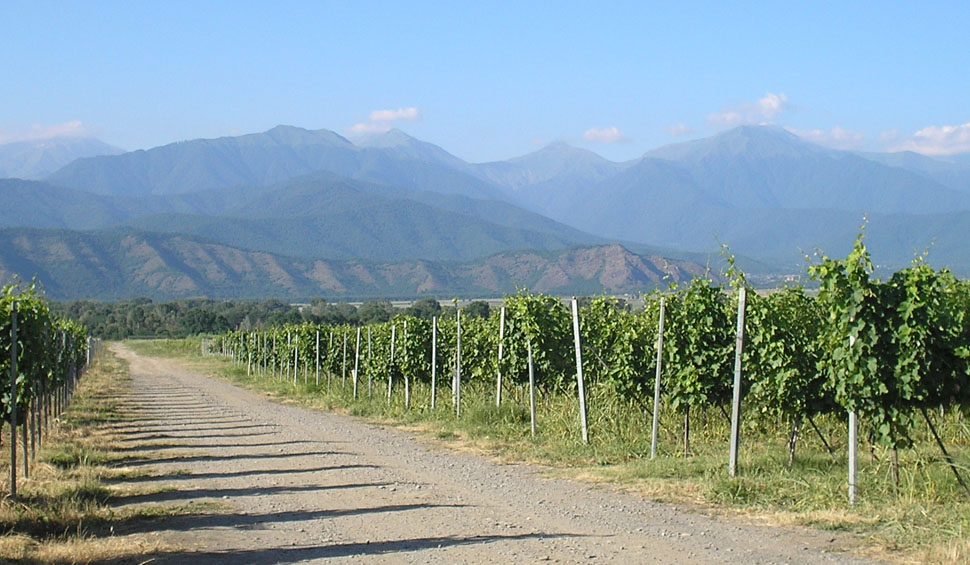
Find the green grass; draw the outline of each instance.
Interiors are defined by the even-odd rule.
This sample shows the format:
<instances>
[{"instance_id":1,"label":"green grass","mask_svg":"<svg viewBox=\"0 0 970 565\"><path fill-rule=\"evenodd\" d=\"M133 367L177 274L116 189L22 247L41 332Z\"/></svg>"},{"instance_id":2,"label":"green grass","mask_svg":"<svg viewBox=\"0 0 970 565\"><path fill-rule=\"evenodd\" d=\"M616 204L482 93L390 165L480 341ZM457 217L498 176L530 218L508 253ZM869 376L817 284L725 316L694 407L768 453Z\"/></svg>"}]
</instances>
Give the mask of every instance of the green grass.
<instances>
[{"instance_id":1,"label":"green grass","mask_svg":"<svg viewBox=\"0 0 970 565\"><path fill-rule=\"evenodd\" d=\"M741 513L754 519L780 524L796 524L860 535L879 551L878 557L904 561L970 563L970 497L958 484L927 429L918 428L914 448L900 451L901 478L898 487L891 482L888 450L860 443L858 504L850 507L847 500L846 422L832 414L816 421L837 455L833 459L807 424L800 432L795 461L790 466L787 444L790 428L783 422L749 418L744 425L738 479L728 477L729 422L717 406L691 415L691 456L683 455L683 415L662 408L658 458L649 460L651 419L640 407L616 400L606 391L590 385L589 410L590 444L581 441L577 398L559 393L537 395L537 437L531 437L527 389L521 386L506 389L502 408L495 407L494 383L472 382L463 387L462 418L455 418L449 380L439 385L436 410L430 409L430 387L425 383L414 384L410 410L405 409L403 383L396 383L391 404L387 404L387 381L375 379L371 396L366 378L358 384L358 398L353 399L351 378L322 376L321 386L315 386L315 374L301 375L295 386L290 375L247 376L245 368L219 356L199 357L200 343L196 341L134 342L128 344L141 353L181 358L196 368L219 375L279 399L320 409L338 411L425 434L429 438L460 449L476 450L504 460L537 463L550 466L554 475L615 484L658 500L697 503L716 512ZM934 412L934 421L966 481L970 479L970 418L965 411Z\"/></svg>"}]
</instances>

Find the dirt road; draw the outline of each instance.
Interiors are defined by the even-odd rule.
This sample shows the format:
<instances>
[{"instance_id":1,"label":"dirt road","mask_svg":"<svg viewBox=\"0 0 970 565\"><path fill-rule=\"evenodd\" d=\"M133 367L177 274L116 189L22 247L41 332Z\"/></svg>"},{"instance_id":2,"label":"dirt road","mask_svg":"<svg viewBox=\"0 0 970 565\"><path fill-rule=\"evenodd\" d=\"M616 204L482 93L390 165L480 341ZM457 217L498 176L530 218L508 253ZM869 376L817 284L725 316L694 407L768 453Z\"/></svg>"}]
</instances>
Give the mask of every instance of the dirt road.
<instances>
[{"instance_id":1,"label":"dirt road","mask_svg":"<svg viewBox=\"0 0 970 565\"><path fill-rule=\"evenodd\" d=\"M754 526L645 500L607 488L544 478L535 467L495 464L481 457L434 448L401 432L365 424L343 416L281 405L220 380L195 374L168 361L141 357L119 345L113 351L129 362L133 382L124 402L134 418L119 427L131 449L130 467L150 470L155 477L140 482L172 487L165 492L122 500L121 504L198 504L199 512L142 525L122 534L145 534L186 549L156 555L153 563L209 563L254 564L291 562L418 563L552 562L578 563L865 563L845 552L845 540L828 533Z\"/></svg>"}]
</instances>

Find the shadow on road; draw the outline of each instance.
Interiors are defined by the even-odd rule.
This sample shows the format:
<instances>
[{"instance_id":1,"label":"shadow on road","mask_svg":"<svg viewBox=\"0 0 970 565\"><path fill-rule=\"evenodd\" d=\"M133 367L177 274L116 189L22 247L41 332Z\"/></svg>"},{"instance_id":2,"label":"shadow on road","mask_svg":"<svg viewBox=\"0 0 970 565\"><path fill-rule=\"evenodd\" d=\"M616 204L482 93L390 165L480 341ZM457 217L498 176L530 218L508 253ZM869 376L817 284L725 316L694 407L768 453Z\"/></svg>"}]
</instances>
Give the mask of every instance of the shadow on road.
<instances>
[{"instance_id":1,"label":"shadow on road","mask_svg":"<svg viewBox=\"0 0 970 565\"><path fill-rule=\"evenodd\" d=\"M170 531L193 531L199 529L226 528L241 529L261 529L268 524L298 522L342 517L447 508L465 508L469 505L455 504L403 504L372 507L365 507L342 509L251 514L231 514L203 513L169 517L161 524L155 521L147 521L115 525L115 532L127 534L159 531L159 526Z\"/></svg>"},{"instance_id":2,"label":"shadow on road","mask_svg":"<svg viewBox=\"0 0 970 565\"><path fill-rule=\"evenodd\" d=\"M380 541L364 543L351 543L304 547L217 552L197 552L187 551L165 552L154 554L154 563L190 563L203 564L244 563L256 565L262 565L286 562L299 562L309 560L361 556L388 555L426 550L435 550L458 546L481 545L506 541L545 540L585 537L581 535L565 533L531 533L512 535L446 536ZM123 560L107 562L113 565L122 565Z\"/></svg>"},{"instance_id":3,"label":"shadow on road","mask_svg":"<svg viewBox=\"0 0 970 565\"><path fill-rule=\"evenodd\" d=\"M279 494L283 494L364 488L374 488L393 485L395 483L379 482L369 482L365 483L354 483L331 485L319 485L264 487L209 489L175 490L139 495L113 496L111 500L115 506L140 503L157 503L208 498L216 498L246 496L261 496Z\"/></svg>"}]
</instances>

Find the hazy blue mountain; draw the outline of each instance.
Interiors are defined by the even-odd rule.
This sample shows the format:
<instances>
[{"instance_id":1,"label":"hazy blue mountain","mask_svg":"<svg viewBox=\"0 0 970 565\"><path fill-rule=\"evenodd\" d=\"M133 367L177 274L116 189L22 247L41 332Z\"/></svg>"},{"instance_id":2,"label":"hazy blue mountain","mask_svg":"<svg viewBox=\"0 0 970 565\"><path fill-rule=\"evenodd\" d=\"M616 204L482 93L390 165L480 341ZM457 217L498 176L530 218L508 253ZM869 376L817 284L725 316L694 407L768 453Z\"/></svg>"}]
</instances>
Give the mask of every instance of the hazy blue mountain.
<instances>
[{"instance_id":1,"label":"hazy blue mountain","mask_svg":"<svg viewBox=\"0 0 970 565\"><path fill-rule=\"evenodd\" d=\"M705 139L665 147L646 153L647 157L666 159L688 170L700 188L738 208L783 209L835 209L873 213L928 213L970 208L970 196L942 185L922 175L883 165L848 152L826 149L808 142L781 128L766 126L742 126Z\"/></svg>"},{"instance_id":2,"label":"hazy blue mountain","mask_svg":"<svg viewBox=\"0 0 970 565\"><path fill-rule=\"evenodd\" d=\"M554 250L586 242L595 238L576 239L538 231L498 225L466 215L449 212L407 199L394 200L375 200L369 205L336 208L329 212L312 215L282 218L241 218L170 214L143 217L132 220L127 224L139 230L196 236L244 249L313 258L390 260L399 259L467 260L507 250L522 249Z\"/></svg>"},{"instance_id":3,"label":"hazy blue mountain","mask_svg":"<svg viewBox=\"0 0 970 565\"><path fill-rule=\"evenodd\" d=\"M124 152L120 149L107 144L97 139L78 137L55 137L47 139L12 142L0 144L0 178L41 179L77 159L102 155L116 155Z\"/></svg>"},{"instance_id":4,"label":"hazy blue mountain","mask_svg":"<svg viewBox=\"0 0 970 565\"><path fill-rule=\"evenodd\" d=\"M389 131L365 136L356 141L357 145L364 148L382 149L402 160L415 160L435 163L467 173L475 171L473 166L436 145L419 140L394 127Z\"/></svg>"},{"instance_id":5,"label":"hazy blue mountain","mask_svg":"<svg viewBox=\"0 0 970 565\"><path fill-rule=\"evenodd\" d=\"M393 130L352 143L334 132L281 126L263 133L182 143L116 156L76 160L49 177L61 187L22 185L5 187L17 201L0 215L0 225L20 225L36 209L36 226L99 228L126 222L131 227L170 234L182 233L237 248L300 257L459 260L528 247L549 251L573 245L621 241L633 249L663 248L709 252L726 243L737 253L793 271L801 267L803 254L817 247L836 250L850 245L865 214L871 219L870 234L884 264L906 265L916 251L935 241L932 261L959 269L970 230L964 211L970 210L970 161L958 155L939 160L915 154L861 154L822 148L775 126L744 126L704 139L662 147L626 163L613 163L589 151L556 144L505 162L469 164L438 147Z\"/></svg>"},{"instance_id":6,"label":"hazy blue mountain","mask_svg":"<svg viewBox=\"0 0 970 565\"><path fill-rule=\"evenodd\" d=\"M553 143L535 152L505 161L485 163L476 165L477 174L483 178L504 187L511 192L511 200L544 214L557 215L559 206L568 204L588 190L590 186L595 185L622 171L628 164L611 162L590 151L573 147L563 143Z\"/></svg>"},{"instance_id":7,"label":"hazy blue mountain","mask_svg":"<svg viewBox=\"0 0 970 565\"><path fill-rule=\"evenodd\" d=\"M56 186L44 182L15 179L0 179L0 201L4 204L0 209L0 227L18 227L92 229L110 227L137 217L163 213L218 214L237 206L239 201L251 197L257 189L250 187L239 187L230 194L220 191L205 191L185 194L162 196L130 197L95 194L73 189Z\"/></svg>"},{"instance_id":8,"label":"hazy blue mountain","mask_svg":"<svg viewBox=\"0 0 970 565\"><path fill-rule=\"evenodd\" d=\"M472 262L446 263L420 260L384 262L297 259L269 253L247 251L186 236L114 230L95 232L9 228L0 230L0 283L36 277L50 298L58 300L87 299L114 300L146 296L158 300L192 297L225 298L279 298L297 301L322 296L332 300L434 296L501 296L526 286L540 292L566 294L635 293L666 285L668 280L681 281L704 272L701 265L632 253L619 246L580 248L551 252L505 252Z\"/></svg>"},{"instance_id":9,"label":"hazy blue mountain","mask_svg":"<svg viewBox=\"0 0 970 565\"><path fill-rule=\"evenodd\" d=\"M0 208L0 227L74 228L79 229L102 227L125 221L130 215L125 205L111 198L55 186L42 182L17 179L0 179L0 200L3 204Z\"/></svg>"},{"instance_id":10,"label":"hazy blue mountain","mask_svg":"<svg viewBox=\"0 0 970 565\"><path fill-rule=\"evenodd\" d=\"M504 161L484 163L476 166L480 174L498 184L517 190L554 181L558 179L574 183L578 180L587 181L599 181L612 175L623 169L624 165L610 161L593 152L557 142L532 153Z\"/></svg>"},{"instance_id":11,"label":"hazy blue mountain","mask_svg":"<svg viewBox=\"0 0 970 565\"><path fill-rule=\"evenodd\" d=\"M240 136L179 142L147 150L140 150L119 155L78 160L54 173L47 179L52 183L102 194L138 195L182 193L244 185L266 185L317 170L332 170L345 173L356 169L357 147L342 137L328 130L311 131L285 126L279 126L266 132Z\"/></svg>"},{"instance_id":12,"label":"hazy blue mountain","mask_svg":"<svg viewBox=\"0 0 970 565\"><path fill-rule=\"evenodd\" d=\"M231 192L213 191L137 198L92 194L39 182L14 179L0 180L0 197L11 204L0 210L0 227L32 227L86 229L106 228L124 223L148 231L189 234L247 249L305 257L382 259L421 258L440 260L469 259L511 249L558 249L579 244L602 243L601 239L503 202L408 190L349 179L329 173L317 173L268 187L242 187Z\"/></svg>"},{"instance_id":13,"label":"hazy blue mountain","mask_svg":"<svg viewBox=\"0 0 970 565\"><path fill-rule=\"evenodd\" d=\"M890 166L900 168L912 172L924 175L947 187L966 192L970 192L970 154L935 158L908 151L889 153L859 153L861 157Z\"/></svg>"},{"instance_id":14,"label":"hazy blue mountain","mask_svg":"<svg viewBox=\"0 0 970 565\"><path fill-rule=\"evenodd\" d=\"M233 137L192 140L115 156L81 159L53 173L47 180L51 183L96 193L134 196L141 195L166 195L247 186L266 186L321 170L355 179L389 184L404 188L494 198L501 197L501 189L439 161L440 154L426 161L417 157L429 151L403 151L400 145L389 146L359 147L335 133L327 130L312 131L288 126L278 126L266 132Z\"/></svg>"}]
</instances>

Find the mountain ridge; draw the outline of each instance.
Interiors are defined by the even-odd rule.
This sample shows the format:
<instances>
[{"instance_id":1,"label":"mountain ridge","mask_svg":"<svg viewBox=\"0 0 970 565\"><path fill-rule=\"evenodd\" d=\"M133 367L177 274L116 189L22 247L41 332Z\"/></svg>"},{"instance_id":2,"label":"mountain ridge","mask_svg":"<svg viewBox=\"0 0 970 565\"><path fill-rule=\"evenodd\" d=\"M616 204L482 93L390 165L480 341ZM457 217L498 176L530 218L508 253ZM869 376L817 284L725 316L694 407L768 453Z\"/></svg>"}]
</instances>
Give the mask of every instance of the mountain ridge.
<instances>
[{"instance_id":1,"label":"mountain ridge","mask_svg":"<svg viewBox=\"0 0 970 565\"><path fill-rule=\"evenodd\" d=\"M620 293L645 291L704 273L704 268L694 263L637 255L618 245L574 248L558 252L507 251L472 262L442 262L422 260L393 262L318 260L303 260L265 252L251 252L190 237L133 231L108 231L86 232L21 228L0 228L0 281L8 282L26 267L37 274L49 297L56 300L90 299L115 300L147 296L157 299L204 297L217 299L274 297L295 300L322 296L337 300L455 295L496 296L516 292L520 286L540 292L570 294Z\"/></svg>"}]
</instances>

